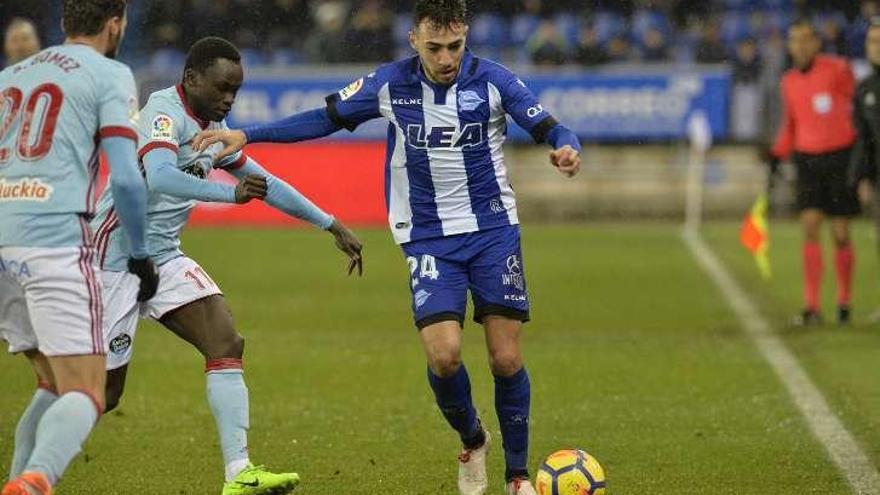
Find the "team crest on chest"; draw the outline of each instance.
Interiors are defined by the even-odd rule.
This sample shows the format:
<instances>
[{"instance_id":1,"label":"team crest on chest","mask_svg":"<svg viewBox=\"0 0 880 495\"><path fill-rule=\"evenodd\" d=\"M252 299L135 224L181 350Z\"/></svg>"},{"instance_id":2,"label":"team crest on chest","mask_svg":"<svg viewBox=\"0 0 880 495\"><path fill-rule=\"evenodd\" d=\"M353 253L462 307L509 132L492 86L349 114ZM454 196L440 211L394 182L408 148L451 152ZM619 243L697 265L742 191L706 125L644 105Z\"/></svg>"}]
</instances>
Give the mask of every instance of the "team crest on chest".
<instances>
[{"instance_id":1,"label":"team crest on chest","mask_svg":"<svg viewBox=\"0 0 880 495\"><path fill-rule=\"evenodd\" d=\"M475 110L486 101L482 99L477 92L470 90L458 92L458 105L460 110L469 111Z\"/></svg>"}]
</instances>

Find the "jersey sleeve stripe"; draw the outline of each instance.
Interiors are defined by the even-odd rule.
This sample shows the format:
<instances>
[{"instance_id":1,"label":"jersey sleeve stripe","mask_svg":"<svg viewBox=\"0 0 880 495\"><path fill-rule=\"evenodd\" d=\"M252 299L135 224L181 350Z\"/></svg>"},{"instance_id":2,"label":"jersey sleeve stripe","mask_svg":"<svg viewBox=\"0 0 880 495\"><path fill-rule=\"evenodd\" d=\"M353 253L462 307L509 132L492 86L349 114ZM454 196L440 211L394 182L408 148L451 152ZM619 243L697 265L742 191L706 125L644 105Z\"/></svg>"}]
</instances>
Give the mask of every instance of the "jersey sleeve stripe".
<instances>
[{"instance_id":1,"label":"jersey sleeve stripe","mask_svg":"<svg viewBox=\"0 0 880 495\"><path fill-rule=\"evenodd\" d=\"M228 164L221 167L220 168L227 170L235 170L240 168L245 165L247 160L247 156L242 152L239 157L234 161Z\"/></svg>"},{"instance_id":2,"label":"jersey sleeve stripe","mask_svg":"<svg viewBox=\"0 0 880 495\"><path fill-rule=\"evenodd\" d=\"M139 150L138 154L138 158L142 159L146 154L155 149L161 148L165 148L177 153L179 148L174 144L169 142L159 141L153 141L148 143Z\"/></svg>"},{"instance_id":3,"label":"jersey sleeve stripe","mask_svg":"<svg viewBox=\"0 0 880 495\"><path fill-rule=\"evenodd\" d=\"M121 137L130 139L137 141L138 138L136 132L132 129L127 127L121 126L108 126L100 128L99 134L101 138L117 137Z\"/></svg>"}]
</instances>

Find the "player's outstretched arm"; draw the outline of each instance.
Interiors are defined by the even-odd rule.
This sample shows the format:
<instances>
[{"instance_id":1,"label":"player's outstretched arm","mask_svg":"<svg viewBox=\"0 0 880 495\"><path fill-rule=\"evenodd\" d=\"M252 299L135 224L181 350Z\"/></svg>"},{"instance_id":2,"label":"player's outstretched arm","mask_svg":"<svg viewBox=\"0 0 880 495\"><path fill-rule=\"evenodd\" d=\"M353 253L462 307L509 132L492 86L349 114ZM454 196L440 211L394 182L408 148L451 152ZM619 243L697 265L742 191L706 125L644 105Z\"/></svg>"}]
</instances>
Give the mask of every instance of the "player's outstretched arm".
<instances>
[{"instance_id":1,"label":"player's outstretched arm","mask_svg":"<svg viewBox=\"0 0 880 495\"><path fill-rule=\"evenodd\" d=\"M267 204L289 215L306 221L319 228L330 232L334 236L336 246L348 256L350 261L348 270L350 275L356 267L362 275L362 243L350 230L337 220L323 211L292 186L271 174L267 171L253 159L247 158L243 166L227 171L238 178L258 176L264 178L268 186L265 200Z\"/></svg>"},{"instance_id":2,"label":"player's outstretched arm","mask_svg":"<svg viewBox=\"0 0 880 495\"><path fill-rule=\"evenodd\" d=\"M134 140L124 137L108 137L102 139L101 146L107 156L111 172L110 177L110 185L116 211L128 238L131 251L130 269L140 280L140 288L137 296L139 301L145 301L154 296L158 286L158 274L150 259L146 244L146 233L147 190L136 163L136 149Z\"/></svg>"},{"instance_id":3,"label":"player's outstretched arm","mask_svg":"<svg viewBox=\"0 0 880 495\"><path fill-rule=\"evenodd\" d=\"M331 120L326 108L322 108L301 113L273 123L249 127L242 130L225 129L221 130L206 130L199 133L193 140L193 147L199 151L203 151L212 145L219 142L224 144L224 148L214 159L220 160L241 150L248 143L266 142L283 143L291 143L315 139L327 136L343 128Z\"/></svg>"},{"instance_id":4,"label":"player's outstretched arm","mask_svg":"<svg viewBox=\"0 0 880 495\"><path fill-rule=\"evenodd\" d=\"M268 187L265 178L261 176L244 176L235 188L229 185L197 178L179 169L171 163L176 162L177 156L173 151L165 148L157 148L144 155L143 159L149 188L153 191L181 198L209 202L232 203L243 204L255 199L262 199L266 197Z\"/></svg>"}]
</instances>

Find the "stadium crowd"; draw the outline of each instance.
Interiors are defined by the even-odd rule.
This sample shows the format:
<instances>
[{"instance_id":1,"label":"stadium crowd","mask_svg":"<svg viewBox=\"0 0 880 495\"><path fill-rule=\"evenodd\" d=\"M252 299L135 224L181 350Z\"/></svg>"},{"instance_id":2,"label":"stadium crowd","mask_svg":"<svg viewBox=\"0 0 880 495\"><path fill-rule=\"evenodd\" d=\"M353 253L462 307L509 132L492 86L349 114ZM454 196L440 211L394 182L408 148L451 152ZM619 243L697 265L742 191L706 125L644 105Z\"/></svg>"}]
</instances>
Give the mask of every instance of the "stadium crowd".
<instances>
[{"instance_id":1,"label":"stadium crowd","mask_svg":"<svg viewBox=\"0 0 880 495\"><path fill-rule=\"evenodd\" d=\"M632 62L732 63L738 81L757 78L764 58L778 58L785 27L797 15L811 15L820 29L826 51L857 58L864 57L863 41L868 18L880 12L880 0L494 0L470 2L474 15L470 43L474 49L513 63L543 65L579 64L585 66ZM250 65L285 65L309 63L371 63L389 60L408 49L406 37L412 0L156 0L147 2L132 2L130 16L140 42L125 54L137 65L183 52L193 41L205 35L223 33L244 49ZM56 0L22 0L0 4L0 19L9 20L20 15L37 21L45 43L59 39Z\"/></svg>"}]
</instances>

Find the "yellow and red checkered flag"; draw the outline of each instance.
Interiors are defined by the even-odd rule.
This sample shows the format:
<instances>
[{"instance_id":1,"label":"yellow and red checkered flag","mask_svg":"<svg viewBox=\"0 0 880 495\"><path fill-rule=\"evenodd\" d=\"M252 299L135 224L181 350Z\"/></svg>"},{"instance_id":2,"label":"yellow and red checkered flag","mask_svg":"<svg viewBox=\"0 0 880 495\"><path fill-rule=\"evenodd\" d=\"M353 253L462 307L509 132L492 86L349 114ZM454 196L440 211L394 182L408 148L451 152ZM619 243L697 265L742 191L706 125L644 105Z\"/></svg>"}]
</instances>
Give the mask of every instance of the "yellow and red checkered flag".
<instances>
[{"instance_id":1,"label":"yellow and red checkered flag","mask_svg":"<svg viewBox=\"0 0 880 495\"><path fill-rule=\"evenodd\" d=\"M768 203L767 193L762 193L758 197L743 221L740 232L740 240L744 247L752 253L762 278L767 279L771 278L772 274L768 256L769 246L769 234L767 217Z\"/></svg>"}]
</instances>

